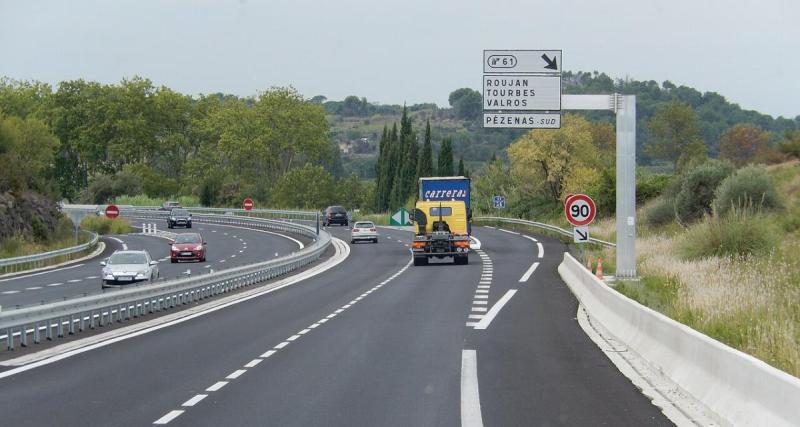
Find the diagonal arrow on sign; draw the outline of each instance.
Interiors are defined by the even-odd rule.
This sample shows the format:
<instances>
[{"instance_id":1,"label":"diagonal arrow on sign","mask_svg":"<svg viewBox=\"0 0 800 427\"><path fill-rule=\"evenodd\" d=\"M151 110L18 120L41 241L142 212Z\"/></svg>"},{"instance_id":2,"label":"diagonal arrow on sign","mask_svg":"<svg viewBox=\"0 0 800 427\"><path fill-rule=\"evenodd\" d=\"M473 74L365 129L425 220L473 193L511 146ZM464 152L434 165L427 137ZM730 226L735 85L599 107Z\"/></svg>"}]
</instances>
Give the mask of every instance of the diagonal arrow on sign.
<instances>
[{"instance_id":1,"label":"diagonal arrow on sign","mask_svg":"<svg viewBox=\"0 0 800 427\"><path fill-rule=\"evenodd\" d=\"M589 233L588 226L583 226L577 227L577 225L574 229L574 243L584 243L589 241Z\"/></svg>"},{"instance_id":2,"label":"diagonal arrow on sign","mask_svg":"<svg viewBox=\"0 0 800 427\"><path fill-rule=\"evenodd\" d=\"M557 58L555 57L551 60L547 55L546 53L541 56L548 65L545 66L546 69L558 70Z\"/></svg>"}]
</instances>

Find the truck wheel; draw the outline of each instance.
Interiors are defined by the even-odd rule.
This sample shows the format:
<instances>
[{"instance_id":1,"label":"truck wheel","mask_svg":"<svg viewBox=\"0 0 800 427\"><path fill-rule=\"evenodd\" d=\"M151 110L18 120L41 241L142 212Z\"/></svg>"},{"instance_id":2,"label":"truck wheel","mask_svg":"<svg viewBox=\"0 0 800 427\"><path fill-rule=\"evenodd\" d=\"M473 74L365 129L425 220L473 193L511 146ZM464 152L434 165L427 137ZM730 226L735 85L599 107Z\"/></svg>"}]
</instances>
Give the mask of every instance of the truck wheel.
<instances>
[{"instance_id":1,"label":"truck wheel","mask_svg":"<svg viewBox=\"0 0 800 427\"><path fill-rule=\"evenodd\" d=\"M414 257L414 265L417 266L424 266L428 265L428 258L426 257Z\"/></svg>"}]
</instances>

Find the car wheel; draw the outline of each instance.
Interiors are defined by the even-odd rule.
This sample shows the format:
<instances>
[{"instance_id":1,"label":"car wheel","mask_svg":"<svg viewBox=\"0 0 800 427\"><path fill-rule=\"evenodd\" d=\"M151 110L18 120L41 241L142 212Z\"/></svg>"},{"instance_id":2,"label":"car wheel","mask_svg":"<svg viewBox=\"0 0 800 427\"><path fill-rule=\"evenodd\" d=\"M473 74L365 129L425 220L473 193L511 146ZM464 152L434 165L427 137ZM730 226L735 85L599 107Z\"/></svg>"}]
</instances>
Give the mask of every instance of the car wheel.
<instances>
[{"instance_id":1,"label":"car wheel","mask_svg":"<svg viewBox=\"0 0 800 427\"><path fill-rule=\"evenodd\" d=\"M206 258L204 257L200 259L200 262L204 263L205 261L206 263Z\"/></svg>"},{"instance_id":2,"label":"car wheel","mask_svg":"<svg viewBox=\"0 0 800 427\"><path fill-rule=\"evenodd\" d=\"M374 238L376 239L373 239L373 243L376 243L377 245L378 241L378 238Z\"/></svg>"},{"instance_id":3,"label":"car wheel","mask_svg":"<svg viewBox=\"0 0 800 427\"><path fill-rule=\"evenodd\" d=\"M172 263L176 263L178 261L175 259L170 259L171 264Z\"/></svg>"},{"instance_id":4,"label":"car wheel","mask_svg":"<svg viewBox=\"0 0 800 427\"><path fill-rule=\"evenodd\" d=\"M101 289L103 289L107 287L107 281L103 279L101 279Z\"/></svg>"},{"instance_id":5,"label":"car wheel","mask_svg":"<svg viewBox=\"0 0 800 427\"><path fill-rule=\"evenodd\" d=\"M187 228L192 228L192 224L190 223L188 223L187 226Z\"/></svg>"}]
</instances>

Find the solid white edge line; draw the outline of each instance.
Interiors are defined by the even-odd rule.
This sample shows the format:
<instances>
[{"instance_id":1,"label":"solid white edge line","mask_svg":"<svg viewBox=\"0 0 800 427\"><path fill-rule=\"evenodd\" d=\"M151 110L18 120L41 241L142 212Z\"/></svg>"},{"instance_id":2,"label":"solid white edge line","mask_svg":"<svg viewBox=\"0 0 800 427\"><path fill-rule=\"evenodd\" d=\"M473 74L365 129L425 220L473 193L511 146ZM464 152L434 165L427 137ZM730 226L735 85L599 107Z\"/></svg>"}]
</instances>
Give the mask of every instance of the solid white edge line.
<instances>
[{"instance_id":1,"label":"solid white edge line","mask_svg":"<svg viewBox=\"0 0 800 427\"><path fill-rule=\"evenodd\" d=\"M152 424L158 425L162 425L167 424L171 421L179 416L183 413L184 413L184 410L173 410L157 420Z\"/></svg>"},{"instance_id":2,"label":"solid white edge line","mask_svg":"<svg viewBox=\"0 0 800 427\"><path fill-rule=\"evenodd\" d=\"M48 270L30 274L18 276L11 277L3 279L0 279L0 283L8 281L17 280L40 275L61 271L78 267L85 266L85 262L80 264L72 265L71 266Z\"/></svg>"},{"instance_id":3,"label":"solid white edge line","mask_svg":"<svg viewBox=\"0 0 800 427\"><path fill-rule=\"evenodd\" d=\"M475 329L486 329L497 315L506 303L513 297L517 290L513 289L509 289L503 297L494 304L483 318L475 327ZM478 298L477 294L475 297Z\"/></svg>"},{"instance_id":4,"label":"solid white edge line","mask_svg":"<svg viewBox=\"0 0 800 427\"><path fill-rule=\"evenodd\" d=\"M518 281L521 282L527 282L531 276L535 271L539 265L539 262L534 262Z\"/></svg>"},{"instance_id":5,"label":"solid white edge line","mask_svg":"<svg viewBox=\"0 0 800 427\"><path fill-rule=\"evenodd\" d=\"M483 427L480 403L477 368L477 357L476 350L462 349L460 393L460 399L461 427Z\"/></svg>"},{"instance_id":6,"label":"solid white edge line","mask_svg":"<svg viewBox=\"0 0 800 427\"><path fill-rule=\"evenodd\" d=\"M0 379L4 378L42 366L46 365L89 351L152 332L190 320L228 307L239 303L271 293L283 288L316 276L338 265L349 257L350 247L338 238L332 238L336 249L336 255L324 263L305 271L286 278L286 282L272 288L256 292L250 295L211 307L205 310L149 327L82 347L77 348L20 366L0 373ZM7 364L1 366L13 366Z\"/></svg>"}]
</instances>

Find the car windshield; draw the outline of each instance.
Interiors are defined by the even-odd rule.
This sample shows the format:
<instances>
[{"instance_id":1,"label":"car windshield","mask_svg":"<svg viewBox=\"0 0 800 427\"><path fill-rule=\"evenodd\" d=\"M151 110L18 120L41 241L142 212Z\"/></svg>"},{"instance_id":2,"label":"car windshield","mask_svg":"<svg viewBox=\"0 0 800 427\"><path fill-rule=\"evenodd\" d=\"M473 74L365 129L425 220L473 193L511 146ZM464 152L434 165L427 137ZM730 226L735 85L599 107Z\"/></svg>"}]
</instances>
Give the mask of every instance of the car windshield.
<instances>
[{"instance_id":1,"label":"car windshield","mask_svg":"<svg viewBox=\"0 0 800 427\"><path fill-rule=\"evenodd\" d=\"M441 212L441 216L448 216L452 215L452 208L450 207L433 207L431 208L430 209L430 216L433 217L439 217L440 215L440 210Z\"/></svg>"},{"instance_id":2,"label":"car windshield","mask_svg":"<svg viewBox=\"0 0 800 427\"><path fill-rule=\"evenodd\" d=\"M146 255L139 253L118 253L111 256L108 261L108 265L134 264L147 264Z\"/></svg>"},{"instance_id":3,"label":"car windshield","mask_svg":"<svg viewBox=\"0 0 800 427\"><path fill-rule=\"evenodd\" d=\"M201 240L199 235L197 234L190 234L186 233L188 234L180 234L176 236L175 241L176 244L189 243L199 243Z\"/></svg>"},{"instance_id":4,"label":"car windshield","mask_svg":"<svg viewBox=\"0 0 800 427\"><path fill-rule=\"evenodd\" d=\"M375 225L371 222L357 222L354 226L354 228L373 228L374 226Z\"/></svg>"},{"instance_id":5,"label":"car windshield","mask_svg":"<svg viewBox=\"0 0 800 427\"><path fill-rule=\"evenodd\" d=\"M175 216L186 216L189 214L188 211L187 211L183 209L175 209L173 210L172 211L172 215Z\"/></svg>"},{"instance_id":6,"label":"car windshield","mask_svg":"<svg viewBox=\"0 0 800 427\"><path fill-rule=\"evenodd\" d=\"M334 206L334 207L329 208L331 213L346 213L346 210L342 207L338 206Z\"/></svg>"}]
</instances>

